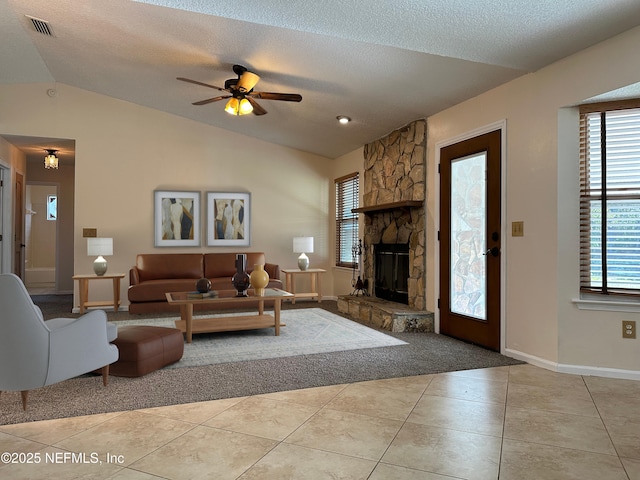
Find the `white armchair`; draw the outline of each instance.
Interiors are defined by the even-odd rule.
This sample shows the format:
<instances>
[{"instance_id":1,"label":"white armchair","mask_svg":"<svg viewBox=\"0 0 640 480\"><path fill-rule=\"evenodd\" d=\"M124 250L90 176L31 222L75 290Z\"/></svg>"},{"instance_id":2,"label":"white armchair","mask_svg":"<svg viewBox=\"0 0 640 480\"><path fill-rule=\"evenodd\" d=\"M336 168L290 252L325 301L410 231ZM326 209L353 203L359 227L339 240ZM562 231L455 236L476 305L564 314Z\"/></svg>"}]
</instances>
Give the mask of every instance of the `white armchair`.
<instances>
[{"instance_id":1,"label":"white armchair","mask_svg":"<svg viewBox=\"0 0 640 480\"><path fill-rule=\"evenodd\" d=\"M100 369L102 369L103 385L107 385L108 381L109 365L118 359L118 348L109 343L117 338L117 329L115 325L108 322L104 311L94 310L78 318L57 318L44 321L41 310L34 304L20 278L13 274L0 274L0 391L21 391L23 407L26 411L28 390L49 385Z\"/></svg>"}]
</instances>

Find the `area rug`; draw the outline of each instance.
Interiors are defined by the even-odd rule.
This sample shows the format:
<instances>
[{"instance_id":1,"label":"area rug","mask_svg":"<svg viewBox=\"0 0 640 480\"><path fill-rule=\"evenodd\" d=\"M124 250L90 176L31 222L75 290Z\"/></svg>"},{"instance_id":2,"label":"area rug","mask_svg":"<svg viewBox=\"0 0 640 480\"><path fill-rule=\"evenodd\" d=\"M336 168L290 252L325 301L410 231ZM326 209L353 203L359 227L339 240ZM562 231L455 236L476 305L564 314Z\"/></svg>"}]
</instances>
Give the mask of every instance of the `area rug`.
<instances>
[{"instance_id":1,"label":"area rug","mask_svg":"<svg viewBox=\"0 0 640 480\"><path fill-rule=\"evenodd\" d=\"M281 322L287 326L281 327L279 336L274 336L274 328L269 328L235 332L225 332L201 334L194 334L192 343L185 343L184 354L180 361L166 368L190 367L235 362L250 361L361 349L406 345L403 341L319 308L309 308L301 310L289 310L281 312ZM149 325L167 327L174 327L178 316L153 319L117 321L117 326L138 325ZM229 313L221 315L194 315L194 323L200 318L225 317L248 314L244 313Z\"/></svg>"}]
</instances>

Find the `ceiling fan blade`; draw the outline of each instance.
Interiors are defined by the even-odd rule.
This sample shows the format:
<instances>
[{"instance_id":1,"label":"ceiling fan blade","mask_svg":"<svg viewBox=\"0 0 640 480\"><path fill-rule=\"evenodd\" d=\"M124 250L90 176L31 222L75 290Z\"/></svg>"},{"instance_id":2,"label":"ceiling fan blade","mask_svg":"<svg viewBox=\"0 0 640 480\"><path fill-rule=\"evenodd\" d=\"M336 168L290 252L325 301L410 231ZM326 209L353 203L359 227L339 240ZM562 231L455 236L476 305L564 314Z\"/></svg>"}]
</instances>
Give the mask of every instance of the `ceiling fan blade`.
<instances>
[{"instance_id":1,"label":"ceiling fan blade","mask_svg":"<svg viewBox=\"0 0 640 480\"><path fill-rule=\"evenodd\" d=\"M302 96L298 94L283 93L263 92L253 92L248 95L255 98L267 100L275 100L295 102L299 102L302 100Z\"/></svg>"},{"instance_id":2,"label":"ceiling fan blade","mask_svg":"<svg viewBox=\"0 0 640 480\"><path fill-rule=\"evenodd\" d=\"M257 103L254 99L249 96L244 97L250 102L253 107L253 113L256 115L263 115L267 113L267 111Z\"/></svg>"},{"instance_id":3,"label":"ceiling fan blade","mask_svg":"<svg viewBox=\"0 0 640 480\"><path fill-rule=\"evenodd\" d=\"M216 89L220 91L228 91L223 88L208 84L194 80L182 77L177 77L177 80L179 80L190 83L211 88Z\"/></svg>"},{"instance_id":4,"label":"ceiling fan blade","mask_svg":"<svg viewBox=\"0 0 640 480\"><path fill-rule=\"evenodd\" d=\"M223 95L225 96L220 96L207 99L191 103L193 104L191 105L203 105L215 102L221 100L226 99L231 97L231 95Z\"/></svg>"}]
</instances>

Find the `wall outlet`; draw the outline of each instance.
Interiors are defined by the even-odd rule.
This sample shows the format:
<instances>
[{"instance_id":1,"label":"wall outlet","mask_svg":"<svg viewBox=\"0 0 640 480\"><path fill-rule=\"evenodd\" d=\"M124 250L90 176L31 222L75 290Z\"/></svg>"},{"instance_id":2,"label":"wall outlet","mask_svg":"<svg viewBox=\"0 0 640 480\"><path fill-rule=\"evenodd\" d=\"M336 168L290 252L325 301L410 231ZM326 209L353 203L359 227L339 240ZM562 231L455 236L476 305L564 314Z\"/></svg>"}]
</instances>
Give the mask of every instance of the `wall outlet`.
<instances>
[{"instance_id":1,"label":"wall outlet","mask_svg":"<svg viewBox=\"0 0 640 480\"><path fill-rule=\"evenodd\" d=\"M512 237L521 236L519 237L524 236L524 222L522 221L516 221L512 222Z\"/></svg>"},{"instance_id":2,"label":"wall outlet","mask_svg":"<svg viewBox=\"0 0 640 480\"><path fill-rule=\"evenodd\" d=\"M623 328L622 334L623 338L635 339L636 337L636 321L622 321L622 330Z\"/></svg>"}]
</instances>

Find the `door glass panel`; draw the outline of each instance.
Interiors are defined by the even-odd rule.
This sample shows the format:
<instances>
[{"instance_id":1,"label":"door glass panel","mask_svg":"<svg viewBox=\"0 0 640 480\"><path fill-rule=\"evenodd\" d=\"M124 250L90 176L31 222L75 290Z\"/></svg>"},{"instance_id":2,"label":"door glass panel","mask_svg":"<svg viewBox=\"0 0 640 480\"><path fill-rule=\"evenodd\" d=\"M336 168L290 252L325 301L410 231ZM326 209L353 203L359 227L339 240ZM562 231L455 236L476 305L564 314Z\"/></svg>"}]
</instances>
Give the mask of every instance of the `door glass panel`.
<instances>
[{"instance_id":1,"label":"door glass panel","mask_svg":"<svg viewBox=\"0 0 640 480\"><path fill-rule=\"evenodd\" d=\"M451 204L450 287L450 312L460 314L486 321L486 248L486 180L487 154L483 153L453 160L451 164Z\"/></svg>"}]
</instances>

